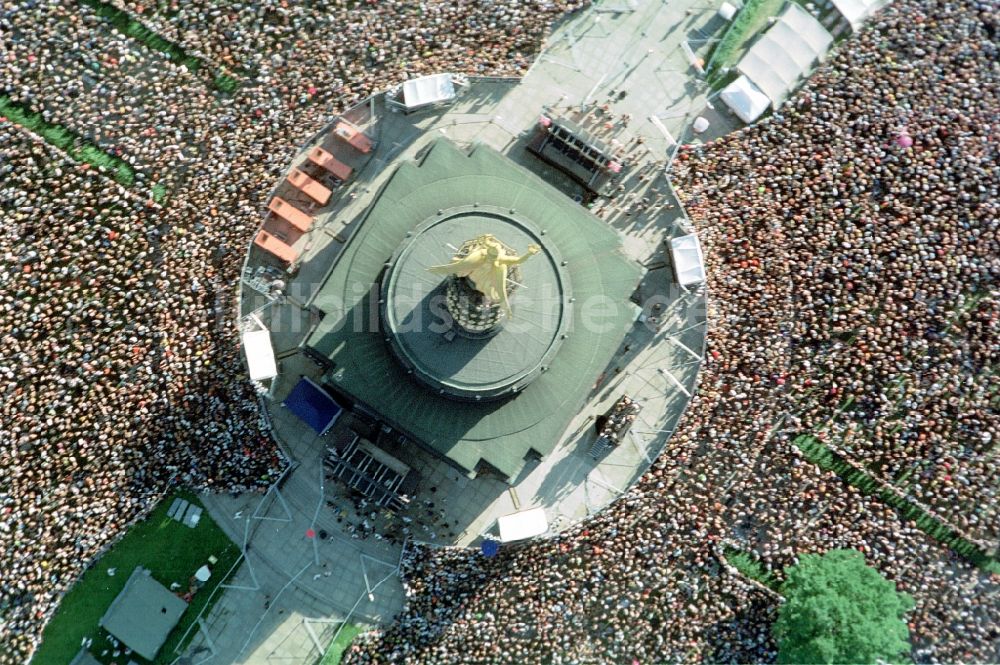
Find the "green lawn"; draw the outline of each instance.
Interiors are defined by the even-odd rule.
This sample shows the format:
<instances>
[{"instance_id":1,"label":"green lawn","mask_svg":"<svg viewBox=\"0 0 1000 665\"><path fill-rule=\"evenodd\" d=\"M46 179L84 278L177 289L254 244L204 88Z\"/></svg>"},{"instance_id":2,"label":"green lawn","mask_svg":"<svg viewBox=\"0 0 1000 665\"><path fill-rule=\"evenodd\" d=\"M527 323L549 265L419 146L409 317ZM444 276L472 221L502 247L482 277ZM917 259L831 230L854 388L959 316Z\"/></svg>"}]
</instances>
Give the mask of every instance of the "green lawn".
<instances>
[{"instance_id":1,"label":"green lawn","mask_svg":"<svg viewBox=\"0 0 1000 665\"><path fill-rule=\"evenodd\" d=\"M107 634L98 624L105 611L124 586L133 569L139 564L151 570L153 578L168 587L173 582L179 582L186 589L193 573L213 555L219 560L212 568L213 576L205 586L195 595L177 626L159 652L156 663L169 663L176 658L173 650L218 585L239 557L239 549L204 512L198 525L192 530L166 516L175 495L201 505L191 493L180 492L163 500L145 520L137 524L109 551L90 568L66 595L43 633L42 642L32 661L32 665L66 665L79 650L84 637L94 638L90 650L97 659L104 663L125 663L128 659L120 656L116 662ZM130 657L138 663L148 663L133 653ZM110 568L116 568L115 576L107 575ZM100 655L107 648L108 655Z\"/></svg>"},{"instance_id":2,"label":"green lawn","mask_svg":"<svg viewBox=\"0 0 1000 665\"><path fill-rule=\"evenodd\" d=\"M323 657L320 665L339 665L344 652L357 635L365 631L365 627L352 624L346 624L340 631L335 640L331 643Z\"/></svg>"}]
</instances>

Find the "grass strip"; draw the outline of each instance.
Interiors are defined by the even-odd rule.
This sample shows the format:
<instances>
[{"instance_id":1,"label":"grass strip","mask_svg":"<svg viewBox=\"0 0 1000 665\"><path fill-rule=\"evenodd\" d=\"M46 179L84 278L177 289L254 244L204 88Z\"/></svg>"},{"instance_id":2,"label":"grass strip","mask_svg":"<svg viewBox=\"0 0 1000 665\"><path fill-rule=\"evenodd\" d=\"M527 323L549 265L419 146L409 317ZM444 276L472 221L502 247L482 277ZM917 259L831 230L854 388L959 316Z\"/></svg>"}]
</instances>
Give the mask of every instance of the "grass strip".
<instances>
[{"instance_id":1,"label":"grass strip","mask_svg":"<svg viewBox=\"0 0 1000 665\"><path fill-rule=\"evenodd\" d=\"M47 142L64 151L74 160L108 170L121 185L130 186L134 183L135 172L132 166L120 158L109 154L84 139L64 126L49 123L38 113L32 113L13 102L6 96L0 95L0 115L13 123L25 128L42 137Z\"/></svg>"},{"instance_id":2,"label":"grass strip","mask_svg":"<svg viewBox=\"0 0 1000 665\"><path fill-rule=\"evenodd\" d=\"M204 511L196 527L192 529L166 515L173 500L177 496L199 505L197 497L187 492L179 492L163 500L146 518L135 525L82 575L64 597L42 636L42 641L32 661L36 665L66 665L72 660L86 637L93 640L90 651L97 660L105 664L125 661L113 657L114 648L109 641L107 632L99 627L99 620L124 586L135 567L140 565L150 570L154 579L167 587L176 581L186 590L193 573L213 555L219 560L211 568L213 575L195 595L153 662L165 665L177 659L174 650L207 603L214 599L212 593L240 556L239 549ZM133 653L128 657L141 665L149 662Z\"/></svg>"},{"instance_id":3,"label":"grass strip","mask_svg":"<svg viewBox=\"0 0 1000 665\"><path fill-rule=\"evenodd\" d=\"M198 57L190 54L181 46L164 38L134 18L128 13L102 0L79 0L79 2L91 8L100 16L106 19L121 33L140 42L153 50L163 53L170 60L181 64L193 73L198 73L206 64ZM212 85L218 90L230 94L236 91L240 84L238 80L223 72L212 77Z\"/></svg>"},{"instance_id":4,"label":"grass strip","mask_svg":"<svg viewBox=\"0 0 1000 665\"><path fill-rule=\"evenodd\" d=\"M883 486L868 474L849 464L846 460L810 435L801 435L793 440L793 444L802 451L806 458L824 470L833 472L849 483L860 489L866 494L875 496L898 511L905 518L911 520L923 531L931 537L959 554L984 571L992 573L1000 574L1000 561L990 555L981 547L969 541L953 529L940 521L917 504Z\"/></svg>"}]
</instances>

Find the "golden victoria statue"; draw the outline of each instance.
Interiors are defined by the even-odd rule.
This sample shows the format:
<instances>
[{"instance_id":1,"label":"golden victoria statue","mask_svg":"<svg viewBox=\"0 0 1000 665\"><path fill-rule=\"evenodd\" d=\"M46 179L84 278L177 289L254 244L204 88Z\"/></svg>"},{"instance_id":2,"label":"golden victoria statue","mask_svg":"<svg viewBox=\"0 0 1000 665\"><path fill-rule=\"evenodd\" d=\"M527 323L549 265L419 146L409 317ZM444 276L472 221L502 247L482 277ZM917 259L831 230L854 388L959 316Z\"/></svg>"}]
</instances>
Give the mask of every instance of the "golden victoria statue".
<instances>
[{"instance_id":1,"label":"golden victoria statue","mask_svg":"<svg viewBox=\"0 0 1000 665\"><path fill-rule=\"evenodd\" d=\"M540 245L531 244L524 255L509 254L503 244L491 234L485 234L464 243L459 251L453 258L451 263L427 268L430 272L440 275L454 275L460 277L467 277L478 291L490 301L500 303L507 314L511 314L507 288L508 268L522 263L541 250Z\"/></svg>"}]
</instances>

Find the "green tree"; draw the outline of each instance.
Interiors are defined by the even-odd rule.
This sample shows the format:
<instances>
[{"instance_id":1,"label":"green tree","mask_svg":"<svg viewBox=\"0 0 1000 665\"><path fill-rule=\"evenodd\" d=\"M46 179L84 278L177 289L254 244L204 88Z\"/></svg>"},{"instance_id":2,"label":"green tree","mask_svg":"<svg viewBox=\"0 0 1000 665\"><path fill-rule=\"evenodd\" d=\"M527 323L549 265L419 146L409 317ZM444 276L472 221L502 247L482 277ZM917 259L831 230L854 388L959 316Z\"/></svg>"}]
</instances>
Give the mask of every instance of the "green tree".
<instances>
[{"instance_id":1,"label":"green tree","mask_svg":"<svg viewBox=\"0 0 1000 665\"><path fill-rule=\"evenodd\" d=\"M834 550L822 555L802 555L798 564L788 570L781 592L787 600L779 609L774 631L779 648L778 662L786 664L908 662L909 644L908 628L902 617L915 606L911 596L897 591L894 584L882 577L878 571L866 565L863 555L855 550Z\"/></svg>"}]
</instances>

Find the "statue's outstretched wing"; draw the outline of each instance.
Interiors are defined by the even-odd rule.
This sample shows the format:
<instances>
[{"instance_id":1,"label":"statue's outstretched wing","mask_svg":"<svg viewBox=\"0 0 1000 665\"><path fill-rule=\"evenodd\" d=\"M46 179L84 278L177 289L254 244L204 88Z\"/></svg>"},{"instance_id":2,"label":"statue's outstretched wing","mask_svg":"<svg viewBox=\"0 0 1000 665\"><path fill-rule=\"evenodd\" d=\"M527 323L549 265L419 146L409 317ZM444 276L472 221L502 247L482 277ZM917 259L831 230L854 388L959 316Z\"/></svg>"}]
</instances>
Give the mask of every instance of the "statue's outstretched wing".
<instances>
[{"instance_id":1,"label":"statue's outstretched wing","mask_svg":"<svg viewBox=\"0 0 1000 665\"><path fill-rule=\"evenodd\" d=\"M481 264L484 259L484 252L477 250L460 259L453 260L452 263L428 267L428 271L440 275L448 275L453 274L461 277L465 277L472 273Z\"/></svg>"}]
</instances>

